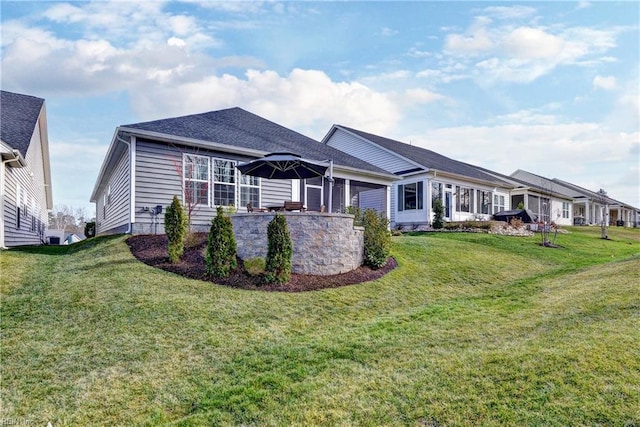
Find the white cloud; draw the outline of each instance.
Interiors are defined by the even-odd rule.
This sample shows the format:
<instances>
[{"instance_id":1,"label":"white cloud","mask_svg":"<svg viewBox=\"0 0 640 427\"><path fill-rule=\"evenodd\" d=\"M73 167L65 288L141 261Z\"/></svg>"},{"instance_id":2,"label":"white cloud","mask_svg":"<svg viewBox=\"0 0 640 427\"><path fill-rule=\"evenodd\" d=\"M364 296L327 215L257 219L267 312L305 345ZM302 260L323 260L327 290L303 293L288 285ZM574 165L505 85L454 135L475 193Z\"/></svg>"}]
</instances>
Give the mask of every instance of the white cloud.
<instances>
[{"instance_id":1,"label":"white cloud","mask_svg":"<svg viewBox=\"0 0 640 427\"><path fill-rule=\"evenodd\" d=\"M552 59L558 56L564 48L565 43L562 38L545 32L537 28L525 27L521 27L512 31L504 36L501 42L502 48L508 57L518 58L542 59L547 60Z\"/></svg>"},{"instance_id":2,"label":"white cloud","mask_svg":"<svg viewBox=\"0 0 640 427\"><path fill-rule=\"evenodd\" d=\"M380 32L381 35L386 37L390 37L398 34L398 31L387 27L383 27Z\"/></svg>"},{"instance_id":3,"label":"white cloud","mask_svg":"<svg viewBox=\"0 0 640 427\"><path fill-rule=\"evenodd\" d=\"M405 102L408 101L412 104L422 104L431 103L440 100L444 99L444 96L440 94L424 89L418 89L409 89L405 91L403 96Z\"/></svg>"},{"instance_id":4,"label":"white cloud","mask_svg":"<svg viewBox=\"0 0 640 427\"><path fill-rule=\"evenodd\" d=\"M494 44L490 37L486 28L480 27L472 30L471 32L463 34L451 34L446 37L445 42L445 52L446 52L456 55L475 55L490 51L494 48Z\"/></svg>"},{"instance_id":5,"label":"white cloud","mask_svg":"<svg viewBox=\"0 0 640 427\"><path fill-rule=\"evenodd\" d=\"M599 75L593 78L593 85L595 88L607 90L612 90L617 87L616 80L615 76L601 76Z\"/></svg>"},{"instance_id":6,"label":"white cloud","mask_svg":"<svg viewBox=\"0 0 640 427\"><path fill-rule=\"evenodd\" d=\"M196 113L230 107L239 106L317 139L322 138L332 123L344 123L383 134L395 126L400 118L399 108L387 94L376 92L357 82L333 82L323 71L295 69L284 77L273 71L249 70L244 79L229 75L215 76L211 75L199 80L156 87L152 90L142 90L132 93L132 107L142 118L149 119Z\"/></svg>"},{"instance_id":7,"label":"white cloud","mask_svg":"<svg viewBox=\"0 0 640 427\"><path fill-rule=\"evenodd\" d=\"M483 13L489 16L500 19L506 19L510 20L530 17L536 13L536 9L532 7L526 6L491 6L493 7L488 7L483 10Z\"/></svg>"}]
</instances>

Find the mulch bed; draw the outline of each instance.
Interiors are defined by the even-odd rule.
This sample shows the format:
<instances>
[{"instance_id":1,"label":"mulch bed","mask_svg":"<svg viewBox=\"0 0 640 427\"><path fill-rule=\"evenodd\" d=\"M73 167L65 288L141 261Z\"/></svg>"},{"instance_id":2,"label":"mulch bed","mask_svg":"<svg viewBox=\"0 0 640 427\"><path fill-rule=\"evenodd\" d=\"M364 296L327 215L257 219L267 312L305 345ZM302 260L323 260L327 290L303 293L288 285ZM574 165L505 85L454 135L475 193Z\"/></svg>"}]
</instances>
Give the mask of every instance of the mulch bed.
<instances>
[{"instance_id":1,"label":"mulch bed","mask_svg":"<svg viewBox=\"0 0 640 427\"><path fill-rule=\"evenodd\" d=\"M175 264L169 262L167 250L167 240L166 235L138 235L130 237L126 241L133 255L142 262L151 266L189 278L194 279L214 282L221 285L237 288L252 290L291 292L300 292L351 285L377 279L383 276L397 266L395 259L390 257L382 268L374 270L366 266L362 266L352 271L336 275L324 276L300 274L293 274L289 283L281 285L265 284L260 276L251 276L244 271L242 260L238 259L238 267L228 278L213 278L208 276L206 272L206 263L203 255L207 237L207 233L198 233L193 235L190 247L186 248L181 261Z\"/></svg>"}]
</instances>

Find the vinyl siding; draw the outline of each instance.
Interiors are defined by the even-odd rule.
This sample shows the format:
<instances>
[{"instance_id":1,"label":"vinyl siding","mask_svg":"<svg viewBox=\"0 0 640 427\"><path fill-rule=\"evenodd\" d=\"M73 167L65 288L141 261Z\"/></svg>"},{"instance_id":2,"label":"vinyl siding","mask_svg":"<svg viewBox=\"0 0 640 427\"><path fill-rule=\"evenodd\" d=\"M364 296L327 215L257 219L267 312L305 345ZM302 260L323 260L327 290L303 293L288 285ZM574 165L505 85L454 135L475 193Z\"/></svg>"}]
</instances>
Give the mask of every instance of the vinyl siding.
<instances>
[{"instance_id":1,"label":"vinyl siding","mask_svg":"<svg viewBox=\"0 0 640 427\"><path fill-rule=\"evenodd\" d=\"M327 141L327 145L340 150L392 173L403 171L416 168L416 165L407 161L392 153L374 144L368 142L341 129L337 129Z\"/></svg>"},{"instance_id":2,"label":"vinyl siding","mask_svg":"<svg viewBox=\"0 0 640 427\"><path fill-rule=\"evenodd\" d=\"M97 235L120 233L128 228L129 218L129 210L130 196L129 191L130 185L129 162L129 150L123 150L105 186L96 203L97 210L96 215L96 219ZM105 195L107 199L105 204Z\"/></svg>"},{"instance_id":3,"label":"vinyl siding","mask_svg":"<svg viewBox=\"0 0 640 427\"><path fill-rule=\"evenodd\" d=\"M190 154L207 157L211 159L224 159L242 162L250 159L232 154L167 144L149 140L139 139L136 143L136 175L135 198L135 223L133 227L134 234L153 233L164 233L164 215L175 194L183 203L182 164L183 154ZM262 179L261 184L261 205L282 203L291 199L291 180L268 180ZM208 231L211 219L216 215L216 208L213 204L213 198L211 192L212 175L213 171L210 163L209 172L209 206L197 205L191 210L192 231ZM156 217L151 214L152 208L158 205L162 206L162 213ZM239 186L236 182L236 206L239 202ZM245 206L238 206L238 210L243 211Z\"/></svg>"},{"instance_id":4,"label":"vinyl siding","mask_svg":"<svg viewBox=\"0 0 640 427\"><path fill-rule=\"evenodd\" d=\"M48 224L48 218L43 151L40 129L41 124L39 119L35 127L25 158L27 166L23 168L8 167L5 163L5 195L4 207L5 247L13 247L23 245L35 245L43 243L44 233ZM17 228L17 191L18 183L20 187L21 199L27 198L26 211L21 207L20 228ZM2 151L9 151L11 148L2 143Z\"/></svg>"}]
</instances>

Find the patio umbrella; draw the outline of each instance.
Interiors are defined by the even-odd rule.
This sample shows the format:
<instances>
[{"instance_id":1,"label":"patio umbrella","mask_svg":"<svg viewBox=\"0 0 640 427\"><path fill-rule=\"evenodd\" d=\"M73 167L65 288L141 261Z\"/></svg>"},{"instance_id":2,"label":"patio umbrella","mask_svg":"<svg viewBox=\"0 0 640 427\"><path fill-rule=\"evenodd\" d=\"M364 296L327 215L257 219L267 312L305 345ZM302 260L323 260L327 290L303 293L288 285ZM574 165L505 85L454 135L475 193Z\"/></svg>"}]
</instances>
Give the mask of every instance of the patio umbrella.
<instances>
[{"instance_id":1,"label":"patio umbrella","mask_svg":"<svg viewBox=\"0 0 640 427\"><path fill-rule=\"evenodd\" d=\"M262 158L238 165L237 168L242 174L272 179L300 179L311 178L325 175L328 165L326 164L305 159L298 155L290 153L271 153Z\"/></svg>"},{"instance_id":2,"label":"patio umbrella","mask_svg":"<svg viewBox=\"0 0 640 427\"><path fill-rule=\"evenodd\" d=\"M237 169L243 174L248 175L271 179L302 179L318 177L323 177L329 167L329 212L331 212L332 194L333 179L332 174L332 161L320 162L304 159L300 156L296 154L285 152L280 153L271 153L262 158L258 159L242 164L237 165Z\"/></svg>"}]
</instances>

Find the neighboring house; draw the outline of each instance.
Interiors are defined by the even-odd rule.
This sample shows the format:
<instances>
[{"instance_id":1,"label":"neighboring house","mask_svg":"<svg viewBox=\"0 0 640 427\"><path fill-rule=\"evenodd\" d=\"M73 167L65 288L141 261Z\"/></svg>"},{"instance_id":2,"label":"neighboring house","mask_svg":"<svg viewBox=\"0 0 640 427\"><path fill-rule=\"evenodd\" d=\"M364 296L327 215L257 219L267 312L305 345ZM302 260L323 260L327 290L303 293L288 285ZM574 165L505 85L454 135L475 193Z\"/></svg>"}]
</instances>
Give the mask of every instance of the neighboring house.
<instances>
[{"instance_id":1,"label":"neighboring house","mask_svg":"<svg viewBox=\"0 0 640 427\"><path fill-rule=\"evenodd\" d=\"M0 176L0 248L44 243L44 233L48 223L48 210L53 208L45 99L0 90L0 129L0 153L1 157Z\"/></svg>"},{"instance_id":2,"label":"neighboring house","mask_svg":"<svg viewBox=\"0 0 640 427\"><path fill-rule=\"evenodd\" d=\"M511 184L513 187L510 192L510 202L513 209L521 206L534 214L535 221L544 221L553 222L559 225L573 225L573 198L564 193L554 184L541 181L519 179L519 177L505 175L483 168L478 168L484 171Z\"/></svg>"},{"instance_id":3,"label":"neighboring house","mask_svg":"<svg viewBox=\"0 0 640 427\"><path fill-rule=\"evenodd\" d=\"M436 199L442 200L445 210L445 220L450 221L460 221L472 219L489 219L493 213L510 209L510 192L513 187L511 183L474 166L454 160L429 150L387 138L335 124L323 139L323 143L360 158L401 178L393 184L391 196L391 225L397 227L405 225L412 226L431 223L433 219L433 204Z\"/></svg>"},{"instance_id":4,"label":"neighboring house","mask_svg":"<svg viewBox=\"0 0 640 427\"><path fill-rule=\"evenodd\" d=\"M331 211L341 212L348 206L372 207L388 213L390 187L395 177L381 168L239 108L223 110L121 126L116 129L93 190L91 201L96 203L96 234L131 233L164 233L163 216L174 195L179 197L192 217L192 229L207 231L217 206L244 211L249 202L255 208L283 204L285 200L302 201L308 210L320 211L322 205L328 206L329 181L322 177L304 180L271 180L241 175L235 166L239 163L249 161L274 152L292 152L310 160L323 161L333 160L334 185Z\"/></svg>"},{"instance_id":5,"label":"neighboring house","mask_svg":"<svg viewBox=\"0 0 640 427\"><path fill-rule=\"evenodd\" d=\"M572 208L573 223L577 225L585 224L588 225L594 225L601 224L603 219L609 224L615 225L617 224L630 227L638 225L640 221L640 210L632 206L609 197L562 180L554 178L550 179L522 170L518 169L510 175L520 180L544 187L553 189L554 192L562 194L572 199L573 209Z\"/></svg>"}]
</instances>

